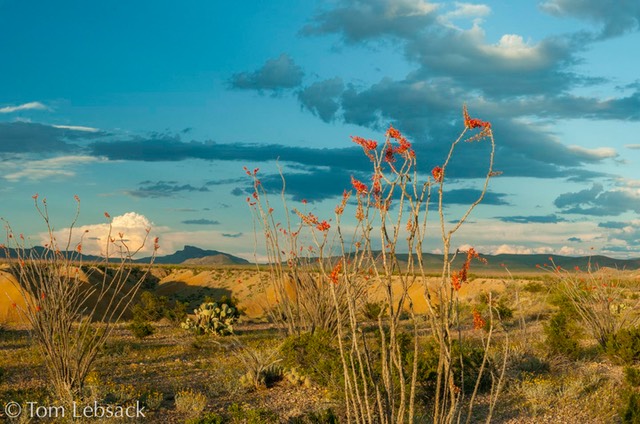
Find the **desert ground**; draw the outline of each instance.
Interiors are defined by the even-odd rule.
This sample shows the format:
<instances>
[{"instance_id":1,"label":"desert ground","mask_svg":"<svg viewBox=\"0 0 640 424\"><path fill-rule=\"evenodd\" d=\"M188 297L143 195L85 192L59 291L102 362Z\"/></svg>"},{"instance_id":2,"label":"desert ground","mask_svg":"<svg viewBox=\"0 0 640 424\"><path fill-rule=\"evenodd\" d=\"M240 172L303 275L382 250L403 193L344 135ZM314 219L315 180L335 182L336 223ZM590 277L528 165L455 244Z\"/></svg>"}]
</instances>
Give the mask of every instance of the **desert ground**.
<instances>
[{"instance_id":1,"label":"desert ground","mask_svg":"<svg viewBox=\"0 0 640 424\"><path fill-rule=\"evenodd\" d=\"M309 338L297 345L294 336L287 337L264 313L275 296L268 286L268 273L249 266L225 267L156 266L138 295L137 305L145 291L147 298L168 300L159 309L181 309L188 314L203 301L230 299L242 313L232 336L198 335L181 328L182 317L174 318L163 311L149 320L152 330L144 336L136 336L131 324L133 313L128 313L105 345L85 385L86 396L99 402L125 405L135 401L145 405L146 417L137 422L198 423L345 422L340 382L340 370L333 355L335 344L330 338ZM558 300L557 282L547 273L534 271L519 276L502 273L497 275L473 274L459 292L463 329L474 343L481 344L487 334L468 325L472 308L481 310L489 292L503 314L491 349L492 365L497 368L504 352L508 352L504 384L491 419L495 423L588 423L637 422L639 373L640 344L633 340L624 352L602 350L574 315L564 327L550 322L568 307ZM0 275L0 350L0 404L38 402L43 405L55 403L48 386L42 355L13 304L21 300L6 269ZM426 323L423 285L417 284L409 292L415 303L416 319L421 321L420 344L428 344L430 335ZM243 377L248 371L247 357L261 357L267 367L266 377L259 387L243 384ZM637 273L600 269L601 278L624 278L628 299L637 299L640 292ZM417 422L429 422L429 381L424 375L419 388ZM472 422L484 422L490 400L489 394L480 391ZM382 295L371 284L362 305L376 304ZM565 331L560 336L576 342L569 347L556 346L559 330ZM428 277L427 284L439 278ZM59 422L54 419L34 421Z\"/></svg>"}]
</instances>

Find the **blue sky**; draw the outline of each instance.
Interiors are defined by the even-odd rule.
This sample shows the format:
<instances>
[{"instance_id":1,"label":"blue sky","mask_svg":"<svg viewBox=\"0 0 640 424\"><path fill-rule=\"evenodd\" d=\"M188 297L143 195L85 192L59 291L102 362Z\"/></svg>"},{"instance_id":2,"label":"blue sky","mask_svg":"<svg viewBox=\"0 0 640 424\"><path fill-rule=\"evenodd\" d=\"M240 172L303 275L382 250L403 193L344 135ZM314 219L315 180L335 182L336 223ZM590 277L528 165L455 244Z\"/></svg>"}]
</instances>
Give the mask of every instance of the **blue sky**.
<instances>
[{"instance_id":1,"label":"blue sky","mask_svg":"<svg viewBox=\"0 0 640 424\"><path fill-rule=\"evenodd\" d=\"M465 102L474 116L492 122L497 145L496 168L504 174L492 180L488 197L454 241L458 245L471 244L484 253L553 253L577 255L595 252L618 257L640 257L640 64L637 53L640 42L640 3L634 0L557 0L471 3L417 0L355 0L243 2L169 1L108 2L0 0L0 215L37 244L42 230L30 196L46 197L57 231L68 227L76 194L83 200L79 226L100 240L107 210L118 228L136 241L148 226L161 238L162 253L171 253L188 243L252 258L254 243L251 216L245 202L249 182L241 167L260 167L266 186L276 189L276 157L281 160L293 204L304 198L317 215L328 219L352 175L365 176L369 163L349 137L357 135L380 140L391 123L413 141L423 175L442 161L449 144L462 129L461 108ZM481 183L483 145L468 148L450 173L448 214L454 218ZM428 249L438 249L437 236ZM98 243L84 251L98 252Z\"/></svg>"}]
</instances>

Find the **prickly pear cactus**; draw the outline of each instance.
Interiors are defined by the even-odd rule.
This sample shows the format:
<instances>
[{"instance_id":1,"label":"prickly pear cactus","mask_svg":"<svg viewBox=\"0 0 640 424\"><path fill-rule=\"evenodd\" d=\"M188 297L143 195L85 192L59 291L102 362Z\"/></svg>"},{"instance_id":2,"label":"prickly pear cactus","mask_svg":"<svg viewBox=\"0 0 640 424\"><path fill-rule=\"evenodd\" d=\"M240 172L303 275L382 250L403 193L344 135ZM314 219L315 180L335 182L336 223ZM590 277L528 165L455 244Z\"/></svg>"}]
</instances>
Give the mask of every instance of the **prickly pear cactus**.
<instances>
[{"instance_id":1,"label":"prickly pear cactus","mask_svg":"<svg viewBox=\"0 0 640 424\"><path fill-rule=\"evenodd\" d=\"M219 304L215 302L202 303L199 308L194 310L195 320L188 318L185 322L181 324L181 327L195 332L199 334L205 334L226 335L233 334L233 324L237 321L239 314L236 308L230 306L226 303Z\"/></svg>"},{"instance_id":2,"label":"prickly pear cactus","mask_svg":"<svg viewBox=\"0 0 640 424\"><path fill-rule=\"evenodd\" d=\"M293 385L296 386L304 385L306 387L311 387L311 381L309 377L305 376L301 373L295 368L291 368L284 373L285 378Z\"/></svg>"}]
</instances>

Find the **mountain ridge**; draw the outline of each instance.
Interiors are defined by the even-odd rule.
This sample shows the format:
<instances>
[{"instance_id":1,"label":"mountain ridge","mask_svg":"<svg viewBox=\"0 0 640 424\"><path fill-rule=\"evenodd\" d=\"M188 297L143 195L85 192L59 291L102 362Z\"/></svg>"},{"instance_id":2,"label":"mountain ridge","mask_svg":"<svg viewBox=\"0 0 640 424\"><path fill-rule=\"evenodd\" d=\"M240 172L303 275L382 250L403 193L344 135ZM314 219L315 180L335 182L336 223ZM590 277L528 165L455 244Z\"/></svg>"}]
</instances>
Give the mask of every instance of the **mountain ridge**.
<instances>
[{"instance_id":1,"label":"mountain ridge","mask_svg":"<svg viewBox=\"0 0 640 424\"><path fill-rule=\"evenodd\" d=\"M624 270L635 270L640 269L640 258L621 259L609 257L604 255L580 256L568 256L553 254L500 254L496 255L480 254L481 257L487 260L486 264L475 261L472 265L472 270L497 270L505 268L514 271L533 271L539 267L544 268L546 264L550 269L559 266L564 269L572 270L578 267L582 270L604 268L602 267ZM153 263L163 265L196 265L201 266L230 265L248 265L253 263L232 254L215 250L204 249L186 244L183 248L171 254L156 257ZM442 267L442 254L424 253L423 258L425 269L438 269ZM22 256L29 256L33 251L35 256L41 256L46 249L40 246L25 249ZM466 256L464 252L460 252L452 265L454 268L462 264ZM100 261L104 258L94 255L82 255L82 261ZM132 263L149 263L150 257L133 259ZM65 256L75 258L79 257L78 252L77 251L62 252ZM409 258L409 254L397 254L399 261L406 263ZM7 249L11 258L17 258L16 249ZM7 250L0 248L0 259L7 257ZM375 256L381 252L373 252Z\"/></svg>"}]
</instances>

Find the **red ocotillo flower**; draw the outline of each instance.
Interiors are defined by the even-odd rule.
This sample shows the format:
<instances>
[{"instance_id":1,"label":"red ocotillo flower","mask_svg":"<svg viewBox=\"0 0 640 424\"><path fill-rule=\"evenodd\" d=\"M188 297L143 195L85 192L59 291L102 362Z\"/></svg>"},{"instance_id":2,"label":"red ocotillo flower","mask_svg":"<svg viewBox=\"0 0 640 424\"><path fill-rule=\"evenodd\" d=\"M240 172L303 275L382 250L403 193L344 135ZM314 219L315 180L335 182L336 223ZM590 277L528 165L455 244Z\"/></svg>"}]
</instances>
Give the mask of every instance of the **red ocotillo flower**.
<instances>
[{"instance_id":1,"label":"red ocotillo flower","mask_svg":"<svg viewBox=\"0 0 640 424\"><path fill-rule=\"evenodd\" d=\"M342 264L341 262L338 262L331 272L329 277L331 281L335 284L338 284L339 274L341 270Z\"/></svg>"},{"instance_id":2,"label":"red ocotillo flower","mask_svg":"<svg viewBox=\"0 0 640 424\"><path fill-rule=\"evenodd\" d=\"M359 194L365 194L369 191L366 185L352 176L351 181L354 188Z\"/></svg>"},{"instance_id":3,"label":"red ocotillo flower","mask_svg":"<svg viewBox=\"0 0 640 424\"><path fill-rule=\"evenodd\" d=\"M392 138L399 140L403 138L402 134L396 129L392 126L390 125L388 131L387 129L386 135L387 137Z\"/></svg>"},{"instance_id":4,"label":"red ocotillo flower","mask_svg":"<svg viewBox=\"0 0 640 424\"><path fill-rule=\"evenodd\" d=\"M437 166L432 169L432 175L435 181L438 182L442 182L444 174L444 172L443 168Z\"/></svg>"},{"instance_id":5,"label":"red ocotillo flower","mask_svg":"<svg viewBox=\"0 0 640 424\"><path fill-rule=\"evenodd\" d=\"M361 146L367 151L375 150L377 147L377 142L374 140L370 140L362 138L364 137L355 136L351 136L352 141L357 144Z\"/></svg>"},{"instance_id":6,"label":"red ocotillo flower","mask_svg":"<svg viewBox=\"0 0 640 424\"><path fill-rule=\"evenodd\" d=\"M330 228L330 224L325 220L321 221L316 227L319 231L328 231Z\"/></svg>"},{"instance_id":7,"label":"red ocotillo flower","mask_svg":"<svg viewBox=\"0 0 640 424\"><path fill-rule=\"evenodd\" d=\"M482 121L478 119L476 119L470 118L466 105L464 105L463 108L463 114L465 127L469 129L477 128L481 128L490 129L492 125L488 122Z\"/></svg>"},{"instance_id":8,"label":"red ocotillo flower","mask_svg":"<svg viewBox=\"0 0 640 424\"><path fill-rule=\"evenodd\" d=\"M486 322L478 311L474 309L473 312L473 325L475 330L482 329L486 324Z\"/></svg>"}]
</instances>

